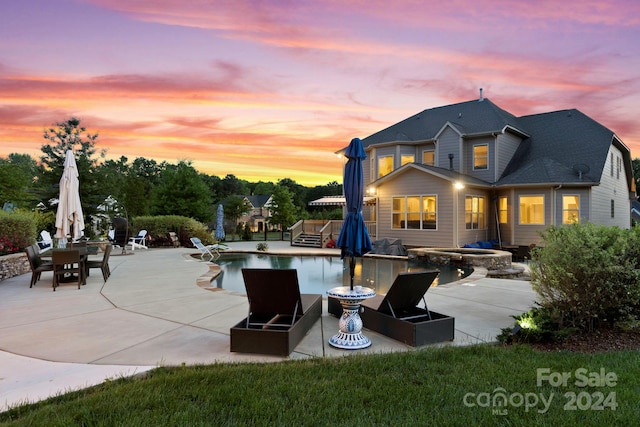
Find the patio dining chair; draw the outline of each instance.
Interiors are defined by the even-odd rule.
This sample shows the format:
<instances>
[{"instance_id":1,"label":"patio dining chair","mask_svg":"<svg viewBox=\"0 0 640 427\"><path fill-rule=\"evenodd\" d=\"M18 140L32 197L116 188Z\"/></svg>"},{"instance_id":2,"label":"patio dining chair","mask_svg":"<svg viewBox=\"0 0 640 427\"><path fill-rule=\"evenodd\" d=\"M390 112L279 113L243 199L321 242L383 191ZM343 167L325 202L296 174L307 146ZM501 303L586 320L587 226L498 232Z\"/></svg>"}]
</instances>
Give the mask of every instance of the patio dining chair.
<instances>
[{"instance_id":1,"label":"patio dining chair","mask_svg":"<svg viewBox=\"0 0 640 427\"><path fill-rule=\"evenodd\" d=\"M73 281L77 281L79 290L82 285L86 284L86 268L81 258L80 249L65 249L63 250L54 250L52 254L52 260L54 276L53 279L53 292L65 278L71 277Z\"/></svg>"},{"instance_id":2,"label":"patio dining chair","mask_svg":"<svg viewBox=\"0 0 640 427\"><path fill-rule=\"evenodd\" d=\"M103 276L104 281L106 282L110 275L109 260L110 255L112 248L112 244L106 245L103 257L101 260L89 260L86 262L87 272L93 268L100 268Z\"/></svg>"},{"instance_id":3,"label":"patio dining chair","mask_svg":"<svg viewBox=\"0 0 640 427\"><path fill-rule=\"evenodd\" d=\"M30 284L30 288L34 286L40 279L42 271L53 271L53 264L50 262L46 262L41 259L38 252L39 248L37 244L35 245L28 246L25 250L32 271L32 275Z\"/></svg>"}]
</instances>

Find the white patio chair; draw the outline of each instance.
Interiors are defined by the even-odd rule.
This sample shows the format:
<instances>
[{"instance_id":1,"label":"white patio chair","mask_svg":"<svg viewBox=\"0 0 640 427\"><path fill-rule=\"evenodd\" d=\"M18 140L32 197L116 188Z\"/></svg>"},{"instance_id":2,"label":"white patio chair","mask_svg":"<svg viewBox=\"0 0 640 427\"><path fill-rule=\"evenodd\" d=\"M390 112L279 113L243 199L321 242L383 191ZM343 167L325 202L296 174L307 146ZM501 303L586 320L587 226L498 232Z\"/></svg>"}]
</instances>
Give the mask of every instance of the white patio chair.
<instances>
[{"instance_id":1,"label":"white patio chair","mask_svg":"<svg viewBox=\"0 0 640 427\"><path fill-rule=\"evenodd\" d=\"M149 249L146 245L146 240L147 230L142 229L144 230L140 230L136 236L130 238L128 244L131 245L131 248L133 252L136 248Z\"/></svg>"},{"instance_id":2,"label":"white patio chair","mask_svg":"<svg viewBox=\"0 0 640 427\"><path fill-rule=\"evenodd\" d=\"M40 253L46 252L47 251L53 248L53 241L51 236L49 232L45 230L41 230L40 235L42 240L38 242L37 242L40 249Z\"/></svg>"}]
</instances>

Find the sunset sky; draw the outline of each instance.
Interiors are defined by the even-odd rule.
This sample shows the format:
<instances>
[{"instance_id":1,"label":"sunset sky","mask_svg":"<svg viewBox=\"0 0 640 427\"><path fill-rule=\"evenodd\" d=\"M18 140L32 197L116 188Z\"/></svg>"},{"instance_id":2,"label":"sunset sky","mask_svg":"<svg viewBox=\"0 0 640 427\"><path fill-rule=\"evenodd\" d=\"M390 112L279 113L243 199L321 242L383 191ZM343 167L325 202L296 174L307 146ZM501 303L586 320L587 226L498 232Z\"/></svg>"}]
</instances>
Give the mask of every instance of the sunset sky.
<instances>
[{"instance_id":1,"label":"sunset sky","mask_svg":"<svg viewBox=\"0 0 640 427\"><path fill-rule=\"evenodd\" d=\"M172 163L188 159L201 172L222 177L229 174L254 182L290 178L304 185L320 185L341 180L342 161L334 152L346 146L353 137L365 137L422 110L477 98L479 88L496 104L518 116L575 107L614 131L632 151L632 157L640 157L640 0L597 1L589 0L562 1L458 0L442 1L376 0L0 0L0 158L12 153L41 154L43 129L76 115L90 131L99 133L97 148L107 148L109 158L144 157Z\"/></svg>"}]
</instances>

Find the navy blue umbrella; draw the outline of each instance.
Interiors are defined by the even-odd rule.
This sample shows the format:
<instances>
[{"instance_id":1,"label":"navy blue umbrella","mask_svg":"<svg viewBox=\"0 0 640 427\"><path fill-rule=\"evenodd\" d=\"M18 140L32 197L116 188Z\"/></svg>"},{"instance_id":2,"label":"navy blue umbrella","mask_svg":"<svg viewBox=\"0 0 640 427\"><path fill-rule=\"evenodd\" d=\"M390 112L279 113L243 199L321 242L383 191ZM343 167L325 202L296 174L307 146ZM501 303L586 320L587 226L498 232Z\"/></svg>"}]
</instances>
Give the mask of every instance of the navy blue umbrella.
<instances>
[{"instance_id":1,"label":"navy blue umbrella","mask_svg":"<svg viewBox=\"0 0 640 427\"><path fill-rule=\"evenodd\" d=\"M221 241L225 239L224 223L224 213L222 204L219 204L217 211L216 223L216 227L215 231L214 236L218 241Z\"/></svg>"},{"instance_id":2,"label":"navy blue umbrella","mask_svg":"<svg viewBox=\"0 0 640 427\"><path fill-rule=\"evenodd\" d=\"M364 184L362 163L366 156L361 140L358 138L354 138L345 151L345 155L348 159L344 169L343 188L346 202L347 214L336 243L337 247L341 248L341 258L350 257L350 282L352 291L353 287L355 268L355 257L360 257L372 249L370 238L365 225L362 210L364 195Z\"/></svg>"}]
</instances>

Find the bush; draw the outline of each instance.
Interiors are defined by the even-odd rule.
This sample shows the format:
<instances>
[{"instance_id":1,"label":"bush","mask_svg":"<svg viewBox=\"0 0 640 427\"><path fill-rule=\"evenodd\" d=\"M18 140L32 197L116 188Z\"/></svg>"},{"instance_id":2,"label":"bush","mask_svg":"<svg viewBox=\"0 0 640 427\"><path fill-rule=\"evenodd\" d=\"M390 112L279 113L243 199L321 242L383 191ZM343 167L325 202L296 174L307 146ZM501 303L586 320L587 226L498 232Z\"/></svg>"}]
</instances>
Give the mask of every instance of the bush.
<instances>
[{"instance_id":1,"label":"bush","mask_svg":"<svg viewBox=\"0 0 640 427\"><path fill-rule=\"evenodd\" d=\"M36 223L32 213L19 211L11 212L0 211L0 255L4 255L22 252L27 247L35 243L37 234L36 229Z\"/></svg>"},{"instance_id":2,"label":"bush","mask_svg":"<svg viewBox=\"0 0 640 427\"><path fill-rule=\"evenodd\" d=\"M636 315L640 299L640 229L636 228L628 230L585 223L580 223L566 226L548 228L542 235L543 247L534 249L532 253L531 276L533 289L537 292L540 298L539 304L554 318L559 322L560 328L573 327L590 332L603 322L614 322Z\"/></svg>"},{"instance_id":3,"label":"bush","mask_svg":"<svg viewBox=\"0 0 640 427\"><path fill-rule=\"evenodd\" d=\"M151 239L149 243L152 246L172 246L171 240L168 235L169 232L175 232L178 236L181 245L185 247L191 247L190 237L198 237L206 245L213 244L215 240L206 225L192 218L176 215L168 215L164 216L146 216L136 217L131 220L132 233L137 233L138 230L146 229Z\"/></svg>"},{"instance_id":4,"label":"bush","mask_svg":"<svg viewBox=\"0 0 640 427\"><path fill-rule=\"evenodd\" d=\"M545 308L537 307L517 316L512 316L516 321L514 327L502 329L501 334L496 337L499 342L508 344L517 343L529 343L552 342L561 341L576 331L574 328L562 328L549 310Z\"/></svg>"}]
</instances>

